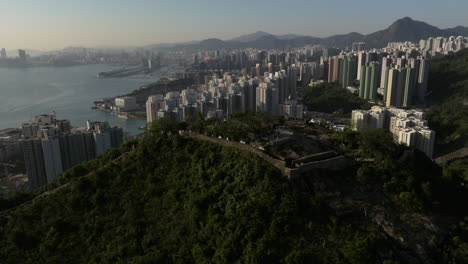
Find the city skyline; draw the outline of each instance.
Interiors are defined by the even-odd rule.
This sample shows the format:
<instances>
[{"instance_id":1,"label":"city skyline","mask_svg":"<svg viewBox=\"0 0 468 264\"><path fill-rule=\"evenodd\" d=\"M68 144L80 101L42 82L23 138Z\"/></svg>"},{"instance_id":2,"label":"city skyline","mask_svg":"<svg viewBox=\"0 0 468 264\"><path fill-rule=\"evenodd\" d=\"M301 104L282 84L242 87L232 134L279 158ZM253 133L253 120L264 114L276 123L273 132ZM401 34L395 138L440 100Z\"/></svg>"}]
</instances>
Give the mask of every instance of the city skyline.
<instances>
[{"instance_id":1,"label":"city skyline","mask_svg":"<svg viewBox=\"0 0 468 264\"><path fill-rule=\"evenodd\" d=\"M107 1L109 0L95 1L85 0L80 2L51 0L43 1L21 0L13 2L1 0L2 7L0 11L2 40L1 46L10 50L21 48L40 50L55 50L70 46L101 47L131 47L162 43L184 42L212 38L228 39L261 30L274 34L296 34L320 37L357 32L366 34L384 29L397 19L408 16L419 21L423 21L443 29L468 24L468 19L463 11L468 7L468 3L454 0L446 1L442 7L435 1L425 1L423 6L416 2L404 2L405 10L400 8L404 1L398 0L390 6L383 8L368 0L362 1L358 4L337 0L325 3L312 3L302 0L288 1L289 7L277 1L260 1L253 3L244 0L220 4L214 1L204 0L195 2L179 0L168 2L142 0L137 2L127 0ZM441 12L451 16L440 18Z\"/></svg>"}]
</instances>

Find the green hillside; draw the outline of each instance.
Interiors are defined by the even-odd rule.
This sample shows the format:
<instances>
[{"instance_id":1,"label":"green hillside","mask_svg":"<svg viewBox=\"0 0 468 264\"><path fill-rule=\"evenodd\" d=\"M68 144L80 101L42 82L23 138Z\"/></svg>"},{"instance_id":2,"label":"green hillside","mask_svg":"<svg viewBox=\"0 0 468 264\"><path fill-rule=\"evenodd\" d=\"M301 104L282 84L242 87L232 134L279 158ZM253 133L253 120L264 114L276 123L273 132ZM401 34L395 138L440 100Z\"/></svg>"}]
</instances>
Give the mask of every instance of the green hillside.
<instances>
[{"instance_id":1,"label":"green hillside","mask_svg":"<svg viewBox=\"0 0 468 264\"><path fill-rule=\"evenodd\" d=\"M429 122L430 127L437 132L437 150L441 155L463 147L468 147L468 49L465 49L455 54L446 56L432 60L431 64L429 84L429 89L430 93L429 98L434 105L428 113Z\"/></svg>"},{"instance_id":2,"label":"green hillside","mask_svg":"<svg viewBox=\"0 0 468 264\"><path fill-rule=\"evenodd\" d=\"M341 87L335 83L324 83L318 85L314 87L309 86L304 88L304 96L303 101L310 111L326 112L327 113L340 112L344 114L350 114L352 110L359 109L370 109L370 104L365 100L361 98L356 95L349 92Z\"/></svg>"},{"instance_id":3,"label":"green hillside","mask_svg":"<svg viewBox=\"0 0 468 264\"><path fill-rule=\"evenodd\" d=\"M463 188L453 186L460 181L456 176L450 179L443 178L441 169L417 152L407 156L401 156L406 151L394 145L384 130L365 136L349 132L335 135L336 151L353 158L364 158L374 160L343 171L316 170L305 178L291 181L282 176L281 172L254 154L236 149L177 135L178 124L155 123L142 140L130 142L100 158L69 170L54 183L39 191L44 195L30 204L14 207L32 197L20 196L1 201L0 206L11 211L0 213L0 263L387 263L449 263L462 263L468 259L467 220L463 221L463 205L452 202L466 198ZM427 236L433 238L428 244Z\"/></svg>"}]
</instances>

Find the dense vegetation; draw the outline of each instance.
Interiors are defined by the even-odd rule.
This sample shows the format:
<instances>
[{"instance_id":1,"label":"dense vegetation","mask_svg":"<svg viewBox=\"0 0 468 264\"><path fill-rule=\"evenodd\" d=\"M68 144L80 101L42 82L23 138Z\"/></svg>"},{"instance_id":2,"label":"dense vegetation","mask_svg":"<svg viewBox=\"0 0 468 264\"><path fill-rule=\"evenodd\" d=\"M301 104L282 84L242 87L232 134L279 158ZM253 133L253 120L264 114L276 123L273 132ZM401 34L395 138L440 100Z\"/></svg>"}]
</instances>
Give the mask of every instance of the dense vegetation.
<instances>
[{"instance_id":1,"label":"dense vegetation","mask_svg":"<svg viewBox=\"0 0 468 264\"><path fill-rule=\"evenodd\" d=\"M52 184L38 191L42 192L69 183L66 188L9 213L9 217L0 216L0 258L2 263L419 263L417 254L395 240L390 239L362 215L338 216L330 207L330 202L359 200L359 204L382 203L389 196L387 208L393 208L395 213L429 212L439 210L451 215L454 206L445 207L452 197L440 197L439 189L452 188L451 184L458 181L459 177L454 166L449 179L441 179L441 170L422 155L398 162L398 158L405 150L395 145L384 131L363 135L348 131L335 136L335 149L350 157L371 159L375 161L346 171L336 173L317 171L335 190L311 193L303 184L284 179L281 173L255 155L178 135L178 130L187 128L187 123L155 122L142 140L127 142L122 148L114 150L99 158L69 170ZM441 263L462 263L467 260L466 220L454 215L457 224L452 226L450 238L439 251L431 253ZM227 122L226 131L243 118L249 123L256 119L261 123L263 119L255 115L241 115L234 120ZM4 209L29 199L31 196L19 196L1 203ZM463 192L451 190L456 199L462 199ZM126 152L130 153L117 162L109 162ZM419 227L405 227L415 231ZM253 129L253 123L245 128Z\"/></svg>"},{"instance_id":2,"label":"dense vegetation","mask_svg":"<svg viewBox=\"0 0 468 264\"><path fill-rule=\"evenodd\" d=\"M47 198L37 200L34 204L11 213L9 219L3 218L0 227L0 255L3 263L63 263L228 263L236 261L248 263L299 263L319 261L330 263L359 263L373 259L381 261L376 248L382 238L366 233L324 213L321 203L312 196L296 191L291 184L281 177L280 173L255 156L227 148L174 135L164 134L159 129L148 134L137 149L117 163L110 163L98 169L91 167L99 162L78 166L64 174L55 184L72 181L69 187ZM109 160L130 149L128 145L105 156L101 160ZM178 127L170 127L174 133Z\"/></svg>"},{"instance_id":3,"label":"dense vegetation","mask_svg":"<svg viewBox=\"0 0 468 264\"><path fill-rule=\"evenodd\" d=\"M432 129L437 132L438 151L442 154L464 146L468 147L468 48L457 53L440 58L435 59L431 61L430 77L429 81L430 101L435 104L428 113L429 122Z\"/></svg>"},{"instance_id":4,"label":"dense vegetation","mask_svg":"<svg viewBox=\"0 0 468 264\"><path fill-rule=\"evenodd\" d=\"M305 87L303 91L304 96L303 101L304 103L310 111L315 111L328 113L332 113L336 112L345 114L349 114L352 110L359 109L369 109L370 107L369 103L365 100L333 83L324 83L313 87L311 86Z\"/></svg>"},{"instance_id":5,"label":"dense vegetation","mask_svg":"<svg viewBox=\"0 0 468 264\"><path fill-rule=\"evenodd\" d=\"M285 121L281 118L273 117L267 113L261 112L254 112L246 111L248 112L235 113L230 116L229 120L213 119L206 120L200 117L188 125L188 129L194 132L216 137L228 138L235 141L249 141L269 134L275 126L283 123Z\"/></svg>"},{"instance_id":6,"label":"dense vegetation","mask_svg":"<svg viewBox=\"0 0 468 264\"><path fill-rule=\"evenodd\" d=\"M437 263L468 263L468 209L463 201L468 201L468 188L465 184L468 178L467 167L467 159L457 160L445 165L441 168L431 161L422 153L394 143L389 132L383 129L379 129L371 132L359 133L350 130L335 134L335 143L337 151L345 155L354 157L365 161L357 170L354 176L357 184L362 186L367 197L373 197L372 192L382 193L386 196L382 200L390 199L394 204L401 206L398 210L404 215L406 212L414 215L418 213L434 214L447 217L444 224L450 226L448 238L441 243L441 247L438 251ZM412 220L413 224L417 223L417 218ZM413 236L417 236L418 232L414 230Z\"/></svg>"},{"instance_id":7,"label":"dense vegetation","mask_svg":"<svg viewBox=\"0 0 468 264\"><path fill-rule=\"evenodd\" d=\"M331 141L335 151L357 162L344 171L317 170L298 181L287 181L279 171L253 154L179 135L179 130L189 130L211 136L247 141L269 135L273 129L285 121L260 113L237 113L227 121L198 119L192 123L176 123L163 120L153 123L142 139L131 141L99 158L77 166L66 172L54 182L32 194L21 194L0 199L0 263L354 263L468 263L468 213L467 202L468 158L458 159L439 167L420 152L395 144L388 131L380 130L364 133L349 131L335 133ZM468 84L468 50L449 57L433 60L430 87L433 101L442 104L432 108L429 114L431 124L445 143L465 142L467 133L467 109L465 103ZM304 100L311 111L350 113L353 109L370 107L365 101L332 83L304 89ZM63 185L59 191L21 207L16 206ZM291 144L287 147L300 153L303 146Z\"/></svg>"},{"instance_id":8,"label":"dense vegetation","mask_svg":"<svg viewBox=\"0 0 468 264\"><path fill-rule=\"evenodd\" d=\"M382 187L382 191L396 202L403 205L405 209L412 212L429 211L433 210L440 211L445 214L468 215L468 208L457 201L468 201L468 189L460 184L466 180L461 172L464 163L459 166L448 166L443 170L429 159L422 153L394 143L389 131L382 129L378 129L371 132L359 133L349 130L335 134L335 144L338 151L345 155L364 160L370 160L357 169L356 179L360 184L369 185L377 185Z\"/></svg>"},{"instance_id":9,"label":"dense vegetation","mask_svg":"<svg viewBox=\"0 0 468 264\"><path fill-rule=\"evenodd\" d=\"M466 183L467 181L468 183L468 157L465 157L465 158L453 160L444 165L444 176L448 178L455 178L464 179Z\"/></svg>"}]
</instances>

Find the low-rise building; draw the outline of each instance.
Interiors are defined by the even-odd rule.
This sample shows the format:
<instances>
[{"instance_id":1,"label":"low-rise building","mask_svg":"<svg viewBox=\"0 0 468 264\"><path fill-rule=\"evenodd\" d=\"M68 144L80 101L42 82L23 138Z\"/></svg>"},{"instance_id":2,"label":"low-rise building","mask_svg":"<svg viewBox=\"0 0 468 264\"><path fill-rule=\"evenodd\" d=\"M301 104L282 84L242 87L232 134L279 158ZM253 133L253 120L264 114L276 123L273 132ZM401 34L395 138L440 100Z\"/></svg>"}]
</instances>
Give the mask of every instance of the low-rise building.
<instances>
[{"instance_id":1,"label":"low-rise building","mask_svg":"<svg viewBox=\"0 0 468 264\"><path fill-rule=\"evenodd\" d=\"M138 106L136 102L136 97L128 96L124 96L126 97L119 97L115 98L115 103L116 111L121 112L126 112L135 110L139 107Z\"/></svg>"},{"instance_id":2,"label":"low-rise building","mask_svg":"<svg viewBox=\"0 0 468 264\"><path fill-rule=\"evenodd\" d=\"M376 106L369 110L356 110L352 111L352 130L361 131L371 130L379 128L385 128L389 130L393 136L394 141L400 144L414 147L425 153L428 157L432 158L435 139L435 131L428 128L428 122L425 118L425 113L420 110L408 110L396 108L389 108Z\"/></svg>"}]
</instances>

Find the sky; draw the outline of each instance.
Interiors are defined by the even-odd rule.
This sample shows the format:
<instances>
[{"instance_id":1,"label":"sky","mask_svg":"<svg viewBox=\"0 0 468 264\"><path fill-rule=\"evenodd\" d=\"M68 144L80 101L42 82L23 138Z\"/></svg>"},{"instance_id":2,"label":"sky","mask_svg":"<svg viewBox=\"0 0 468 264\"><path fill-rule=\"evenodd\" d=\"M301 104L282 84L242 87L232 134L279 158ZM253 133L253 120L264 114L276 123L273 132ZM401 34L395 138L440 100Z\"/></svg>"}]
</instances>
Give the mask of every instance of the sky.
<instances>
[{"instance_id":1,"label":"sky","mask_svg":"<svg viewBox=\"0 0 468 264\"><path fill-rule=\"evenodd\" d=\"M453 27L459 25L468 26L468 0L353 0L220 0L0 0L0 48L14 49L23 48L39 50L54 50L69 46L100 47L141 46L150 44L179 42L212 38L228 39L260 30L276 34L301 34L319 37L356 32L365 34L384 29L396 20L406 16L443 28Z\"/></svg>"}]
</instances>

